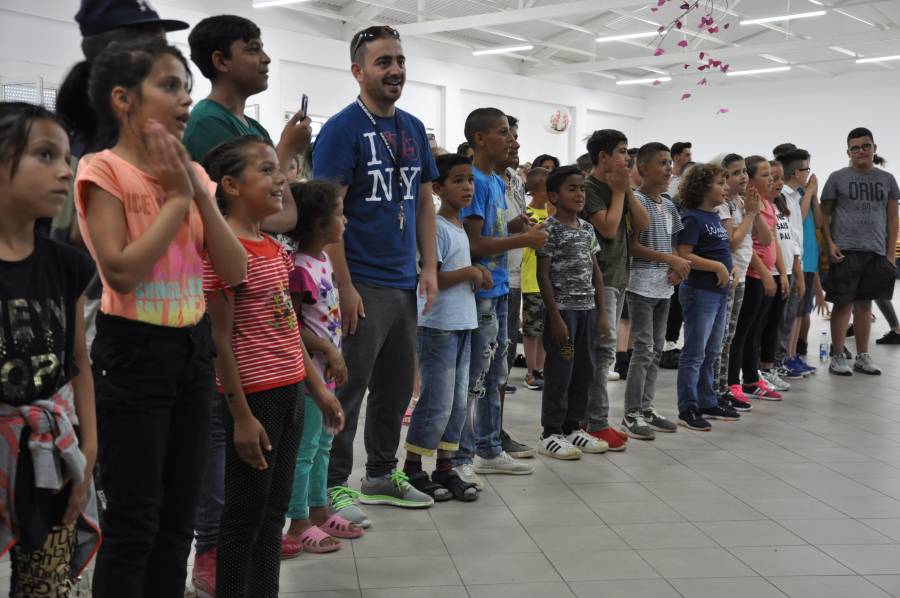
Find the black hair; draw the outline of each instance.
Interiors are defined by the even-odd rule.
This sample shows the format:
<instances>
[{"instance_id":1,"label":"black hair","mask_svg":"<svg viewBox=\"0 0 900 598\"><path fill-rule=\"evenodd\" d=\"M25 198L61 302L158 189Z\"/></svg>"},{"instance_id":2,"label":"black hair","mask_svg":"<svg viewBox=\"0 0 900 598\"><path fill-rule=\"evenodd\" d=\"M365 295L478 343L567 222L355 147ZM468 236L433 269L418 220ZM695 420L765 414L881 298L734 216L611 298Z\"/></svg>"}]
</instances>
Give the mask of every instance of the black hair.
<instances>
[{"instance_id":1,"label":"black hair","mask_svg":"<svg viewBox=\"0 0 900 598\"><path fill-rule=\"evenodd\" d=\"M457 154L463 157L467 157L467 153L469 150L473 150L472 145L468 142L462 142L457 148Z\"/></svg>"},{"instance_id":2,"label":"black hair","mask_svg":"<svg viewBox=\"0 0 900 598\"><path fill-rule=\"evenodd\" d=\"M559 159L551 155L545 154L541 154L532 161L532 166L540 166L544 162L548 160L553 161L553 169L556 169L560 167L560 163Z\"/></svg>"},{"instance_id":3,"label":"black hair","mask_svg":"<svg viewBox=\"0 0 900 598\"><path fill-rule=\"evenodd\" d=\"M698 164L683 176L680 182L678 190L678 195L681 207L686 210L695 209L702 205L703 199L707 192L712 186L717 177L726 175L725 170L720 166L713 164L704 164Z\"/></svg>"},{"instance_id":4,"label":"black hair","mask_svg":"<svg viewBox=\"0 0 900 598\"><path fill-rule=\"evenodd\" d=\"M564 184L566 179L573 175L582 176L582 173L578 167L574 165L569 165L554 169L547 177L546 186L548 194L552 192L554 193L558 193Z\"/></svg>"},{"instance_id":5,"label":"black hair","mask_svg":"<svg viewBox=\"0 0 900 598\"><path fill-rule=\"evenodd\" d=\"M203 166L212 181L217 182L216 196L219 207L223 214L227 211L227 199L222 189L221 182L226 176L238 178L248 165L248 149L255 145L262 144L271 146L270 142L260 136L238 136L212 148L203 159Z\"/></svg>"},{"instance_id":6,"label":"black hair","mask_svg":"<svg viewBox=\"0 0 900 598\"><path fill-rule=\"evenodd\" d=\"M661 152L668 152L671 150L665 144L658 142L651 142L642 146L637 150L636 155L638 164L646 163L653 159L655 155Z\"/></svg>"},{"instance_id":7,"label":"black hair","mask_svg":"<svg viewBox=\"0 0 900 598\"><path fill-rule=\"evenodd\" d=\"M400 41L400 35L397 30L387 25L375 25L359 31L352 38L350 44L350 52L351 62L362 65L364 56L366 52L369 43L382 39L388 39L392 38Z\"/></svg>"},{"instance_id":8,"label":"black hair","mask_svg":"<svg viewBox=\"0 0 900 598\"><path fill-rule=\"evenodd\" d=\"M519 123L519 119L513 116L506 114L508 122L510 128L517 128Z\"/></svg>"},{"instance_id":9,"label":"black hair","mask_svg":"<svg viewBox=\"0 0 900 598\"><path fill-rule=\"evenodd\" d=\"M776 155L776 161L783 167L785 179L790 179L799 168L803 161L807 161L811 158L809 152L802 149L796 148Z\"/></svg>"},{"instance_id":10,"label":"black hair","mask_svg":"<svg viewBox=\"0 0 900 598\"><path fill-rule=\"evenodd\" d=\"M33 124L36 120L49 120L57 124L65 131L65 124L59 117L42 106L21 102L0 102L0 166L10 165L10 178L15 177L21 159L25 151Z\"/></svg>"},{"instance_id":11,"label":"black hair","mask_svg":"<svg viewBox=\"0 0 900 598\"><path fill-rule=\"evenodd\" d=\"M119 123L111 103L111 91L118 86L126 87L139 97L141 84L151 71L156 60L165 55L173 56L181 62L185 69L189 88L192 82L190 69L183 55L177 48L158 38L142 38L124 42L113 42L102 51L91 64L85 61L76 65L70 73L57 98L57 110L66 122L72 135L84 140L86 151L96 151L110 147L115 144L119 133Z\"/></svg>"},{"instance_id":12,"label":"black hair","mask_svg":"<svg viewBox=\"0 0 900 598\"><path fill-rule=\"evenodd\" d=\"M600 152L610 155L620 143L627 143L627 138L622 132L612 129L601 129L593 133L587 141L586 147L592 163L595 166L598 162L598 157Z\"/></svg>"},{"instance_id":13,"label":"black hair","mask_svg":"<svg viewBox=\"0 0 900 598\"><path fill-rule=\"evenodd\" d=\"M729 153L722 158L721 162L721 166L726 169L731 165L736 162L745 160L741 155L734 153Z\"/></svg>"},{"instance_id":14,"label":"black hair","mask_svg":"<svg viewBox=\"0 0 900 598\"><path fill-rule=\"evenodd\" d=\"M542 167L533 167L528 173L526 180L526 189L528 192L533 194L537 189L538 180L542 179L546 179L550 172L550 171Z\"/></svg>"},{"instance_id":15,"label":"black hair","mask_svg":"<svg viewBox=\"0 0 900 598\"><path fill-rule=\"evenodd\" d=\"M777 145L772 151L774 157L777 161L780 157L782 155L797 149L797 145L788 142Z\"/></svg>"},{"instance_id":16,"label":"black hair","mask_svg":"<svg viewBox=\"0 0 900 598\"><path fill-rule=\"evenodd\" d=\"M750 179L754 178L760 164L766 162L764 163L768 163L767 159L761 156L757 155L748 156L745 160L745 162Z\"/></svg>"},{"instance_id":17,"label":"black hair","mask_svg":"<svg viewBox=\"0 0 900 598\"><path fill-rule=\"evenodd\" d=\"M883 157L879 155L876 154L874 157L873 162L875 165L883 168L887 166L887 160Z\"/></svg>"},{"instance_id":18,"label":"black hair","mask_svg":"<svg viewBox=\"0 0 900 598\"><path fill-rule=\"evenodd\" d=\"M874 137L872 133L869 129L862 127L857 127L850 131L847 137L848 146L851 140L864 137L868 137L874 141Z\"/></svg>"},{"instance_id":19,"label":"black hair","mask_svg":"<svg viewBox=\"0 0 900 598\"><path fill-rule=\"evenodd\" d=\"M589 153L585 153L578 157L576 161L576 165L584 172L590 172L592 169L592 162Z\"/></svg>"},{"instance_id":20,"label":"black hair","mask_svg":"<svg viewBox=\"0 0 900 598\"><path fill-rule=\"evenodd\" d=\"M467 141L474 146L475 133L485 133L495 127L500 119L506 116L501 110L489 107L487 108L480 108L471 112L466 119L464 129L464 134Z\"/></svg>"},{"instance_id":21,"label":"black hair","mask_svg":"<svg viewBox=\"0 0 900 598\"><path fill-rule=\"evenodd\" d=\"M230 48L232 43L239 40L246 43L261 37L260 29L256 24L245 18L234 15L216 15L201 20L191 31L188 37L191 60L205 77L211 81L215 80L218 74L212 60L212 56L215 52L219 52L226 58L231 58Z\"/></svg>"},{"instance_id":22,"label":"black hair","mask_svg":"<svg viewBox=\"0 0 900 598\"><path fill-rule=\"evenodd\" d=\"M340 201L339 188L334 183L318 180L312 180L307 182L290 184L290 188L292 197L296 204L298 213L302 215L293 229L285 234L296 243L298 248L303 249L315 240L316 233L322 223L332 216Z\"/></svg>"},{"instance_id":23,"label":"black hair","mask_svg":"<svg viewBox=\"0 0 900 598\"><path fill-rule=\"evenodd\" d=\"M671 152L670 152L673 157L679 155L686 149L692 149L692 142L674 142L671 147Z\"/></svg>"},{"instance_id":24,"label":"black hair","mask_svg":"<svg viewBox=\"0 0 900 598\"><path fill-rule=\"evenodd\" d=\"M464 165L471 166L471 162L464 156L457 154L446 153L435 158L435 162L437 166L438 175L433 182L443 185L454 167Z\"/></svg>"},{"instance_id":25,"label":"black hair","mask_svg":"<svg viewBox=\"0 0 900 598\"><path fill-rule=\"evenodd\" d=\"M778 195L773 198L772 202L785 217L790 216L790 211L787 205L786 199L784 195L779 191ZM780 167L784 168L781 162L777 160L773 160L769 162L771 167Z\"/></svg>"}]
</instances>

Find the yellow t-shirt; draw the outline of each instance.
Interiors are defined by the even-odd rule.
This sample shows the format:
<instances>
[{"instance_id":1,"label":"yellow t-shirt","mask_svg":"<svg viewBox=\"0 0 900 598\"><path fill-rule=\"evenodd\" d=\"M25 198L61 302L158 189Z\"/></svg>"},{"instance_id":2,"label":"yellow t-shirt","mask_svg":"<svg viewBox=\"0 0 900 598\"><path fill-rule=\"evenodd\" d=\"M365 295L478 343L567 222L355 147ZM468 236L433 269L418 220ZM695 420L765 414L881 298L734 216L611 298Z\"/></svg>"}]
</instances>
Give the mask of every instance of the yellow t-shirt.
<instances>
[{"instance_id":1,"label":"yellow t-shirt","mask_svg":"<svg viewBox=\"0 0 900 598\"><path fill-rule=\"evenodd\" d=\"M521 289L522 293L539 293L540 291L537 279L537 260L534 249L529 248L525 248L523 252L521 271ZM533 220L539 223L544 222L548 217L548 209L539 209L528 206L525 213Z\"/></svg>"}]
</instances>

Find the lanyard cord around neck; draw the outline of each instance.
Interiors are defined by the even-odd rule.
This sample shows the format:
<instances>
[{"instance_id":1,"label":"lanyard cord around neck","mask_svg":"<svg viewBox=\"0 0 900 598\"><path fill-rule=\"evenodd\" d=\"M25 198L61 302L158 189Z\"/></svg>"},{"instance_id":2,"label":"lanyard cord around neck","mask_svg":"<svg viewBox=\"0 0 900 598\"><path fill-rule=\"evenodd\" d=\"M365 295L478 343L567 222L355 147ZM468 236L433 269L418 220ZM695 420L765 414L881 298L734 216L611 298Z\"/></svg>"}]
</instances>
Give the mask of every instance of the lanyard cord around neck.
<instances>
[{"instance_id":1,"label":"lanyard cord around neck","mask_svg":"<svg viewBox=\"0 0 900 598\"><path fill-rule=\"evenodd\" d=\"M398 184L400 188L401 196L401 201L403 192L402 185L402 176L400 171L400 167L393 150L386 136L381 128L378 124L374 116L358 96L355 102L367 117L382 141L388 153L395 170L398 176ZM398 137L400 136L400 131L397 116L395 111L394 120L395 130Z\"/></svg>"}]
</instances>

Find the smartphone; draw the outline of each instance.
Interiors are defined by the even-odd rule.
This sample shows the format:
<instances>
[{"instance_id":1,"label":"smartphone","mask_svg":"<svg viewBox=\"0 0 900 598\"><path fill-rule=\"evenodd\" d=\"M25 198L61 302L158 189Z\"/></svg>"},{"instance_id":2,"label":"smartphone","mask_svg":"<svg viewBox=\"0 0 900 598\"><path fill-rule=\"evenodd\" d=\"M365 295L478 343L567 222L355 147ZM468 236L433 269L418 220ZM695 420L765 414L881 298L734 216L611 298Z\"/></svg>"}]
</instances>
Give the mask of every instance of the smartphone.
<instances>
[{"instance_id":1,"label":"smartphone","mask_svg":"<svg viewBox=\"0 0 900 598\"><path fill-rule=\"evenodd\" d=\"M304 120L306 118L308 110L308 97L305 93L301 95L301 106L300 110L301 116Z\"/></svg>"}]
</instances>

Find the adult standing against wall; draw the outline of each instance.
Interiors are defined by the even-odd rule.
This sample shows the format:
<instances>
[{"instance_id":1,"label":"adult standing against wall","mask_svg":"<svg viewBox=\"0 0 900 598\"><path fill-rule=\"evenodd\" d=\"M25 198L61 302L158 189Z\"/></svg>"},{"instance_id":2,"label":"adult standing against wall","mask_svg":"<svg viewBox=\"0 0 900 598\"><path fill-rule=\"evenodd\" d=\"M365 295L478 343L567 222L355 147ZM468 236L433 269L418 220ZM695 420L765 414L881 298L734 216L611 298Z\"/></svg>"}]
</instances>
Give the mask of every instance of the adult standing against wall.
<instances>
[{"instance_id":1,"label":"adult standing against wall","mask_svg":"<svg viewBox=\"0 0 900 598\"><path fill-rule=\"evenodd\" d=\"M406 61L398 32L389 26L373 26L358 32L350 42L351 70L359 85L359 97L323 125L313 151L314 178L334 181L340 186L347 222L343 242L329 247L340 297L345 338L343 350L349 373L348 383L337 391L347 418L345 430L334 439L329 474L331 501L338 510L357 494L345 487L353 465L353 443L364 395L369 390L365 424L366 474L361 487L364 502L409 507L429 507L434 501L414 488L396 467L402 417L414 386L416 328L417 246L422 264L417 284L427 312L437 291L436 272L435 217L430 185L437 173L423 122L395 106L405 85ZM367 521L353 505L344 515L359 524Z\"/></svg>"}]
</instances>

